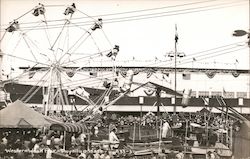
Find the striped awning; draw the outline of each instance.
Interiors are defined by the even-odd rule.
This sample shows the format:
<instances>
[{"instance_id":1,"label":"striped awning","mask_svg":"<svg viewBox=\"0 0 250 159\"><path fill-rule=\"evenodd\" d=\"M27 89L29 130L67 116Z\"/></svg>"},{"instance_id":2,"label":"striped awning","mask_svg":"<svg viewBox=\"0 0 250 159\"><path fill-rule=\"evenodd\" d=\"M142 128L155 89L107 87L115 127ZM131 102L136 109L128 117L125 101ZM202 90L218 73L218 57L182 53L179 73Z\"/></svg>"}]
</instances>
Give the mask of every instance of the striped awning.
<instances>
[{"instance_id":1,"label":"striped awning","mask_svg":"<svg viewBox=\"0 0 250 159\"><path fill-rule=\"evenodd\" d=\"M85 125L84 124L72 123L54 123L56 124L52 124L50 127L51 130L60 131L72 132L77 133L82 133L82 132L86 133L87 131L87 129Z\"/></svg>"}]
</instances>

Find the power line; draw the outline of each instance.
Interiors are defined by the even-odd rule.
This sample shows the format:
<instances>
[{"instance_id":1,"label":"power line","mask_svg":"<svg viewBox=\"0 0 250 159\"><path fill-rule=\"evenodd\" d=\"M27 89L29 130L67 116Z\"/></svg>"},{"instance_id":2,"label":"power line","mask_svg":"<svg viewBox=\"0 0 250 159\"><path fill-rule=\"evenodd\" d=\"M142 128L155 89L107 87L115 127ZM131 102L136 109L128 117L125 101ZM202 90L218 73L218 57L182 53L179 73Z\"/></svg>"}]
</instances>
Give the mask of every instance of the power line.
<instances>
[{"instance_id":1,"label":"power line","mask_svg":"<svg viewBox=\"0 0 250 159\"><path fill-rule=\"evenodd\" d=\"M87 17L72 18L72 20L79 19L89 18L96 17L101 17L117 15L127 14L134 13L149 11L151 11L163 9L179 7L193 5L197 4L201 4L214 1L219 1L217 0L210 0L206 1L201 1L189 3L187 3L176 5L167 6L161 7L153 8L138 10L128 11L124 12L112 13L96 15L91 16L87 15L86 16ZM46 5L43 7L61 7L61 6L65 7L65 5ZM65 21L65 19L57 19L59 20L54 20L48 21L46 22L59 21ZM27 24L38 23L36 22L28 22L24 23L18 23L21 24ZM10 24L2 24L4 25L0 25L3 26L7 26ZM85 13L79 10L78 11L84 14L85 15ZM32 8L31 12L33 10ZM26 15L25 13L24 15Z\"/></svg>"},{"instance_id":2,"label":"power line","mask_svg":"<svg viewBox=\"0 0 250 159\"><path fill-rule=\"evenodd\" d=\"M198 60L198 57L201 57L214 54L219 53L222 51L226 51L240 46L236 46L236 45L241 43L246 41L240 41L242 42L233 43L221 46L206 50L197 52L195 53L190 54L188 57L192 56L191 57L190 59L197 58ZM164 60L166 61L161 61L160 63L164 63L166 64L162 64L165 65L167 64L164 62L169 62L172 60ZM155 63L151 64L145 66L150 66L154 65L155 67ZM160 66L159 63L157 64ZM170 64L172 63L167 63ZM229 47L231 48L228 48ZM204 53L206 54L203 54ZM195 55L197 56L194 56Z\"/></svg>"},{"instance_id":3,"label":"power line","mask_svg":"<svg viewBox=\"0 0 250 159\"><path fill-rule=\"evenodd\" d=\"M192 8L184 9L170 11L155 13L145 14L130 16L114 18L104 19L103 22L107 24L108 23L112 23L123 22L139 20L147 19L164 17L169 16L174 16L178 15L187 14L198 12L208 11L211 10L224 8L237 6L237 4L237 3L248 2L245 0L243 1L236 1L228 3L222 3L214 5L209 5L200 7L196 7ZM93 21L86 21L82 22L78 22L74 24L81 24L81 26L85 26L92 25L93 23ZM49 29L54 29L59 28L64 24L51 24ZM32 28L32 26L28 26L26 27L21 27L25 30ZM38 27L40 28L36 28L36 30L40 30L45 28L43 27ZM74 26L70 26L68 27L72 27ZM242 5L240 4L238 4L238 5ZM230 5L233 4L235 5ZM5 30L0 30L3 31ZM234 4L235 2L236 4ZM212 7L214 8L211 8ZM198 9L200 10L197 10Z\"/></svg>"}]
</instances>

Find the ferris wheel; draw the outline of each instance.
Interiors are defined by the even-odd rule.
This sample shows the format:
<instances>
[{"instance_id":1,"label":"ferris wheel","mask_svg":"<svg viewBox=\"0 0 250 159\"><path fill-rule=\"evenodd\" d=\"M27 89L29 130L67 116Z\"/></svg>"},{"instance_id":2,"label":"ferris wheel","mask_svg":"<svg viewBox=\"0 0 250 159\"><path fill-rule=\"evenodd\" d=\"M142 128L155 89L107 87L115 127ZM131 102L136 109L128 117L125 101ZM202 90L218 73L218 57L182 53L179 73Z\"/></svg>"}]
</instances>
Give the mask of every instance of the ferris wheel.
<instances>
[{"instance_id":1,"label":"ferris wheel","mask_svg":"<svg viewBox=\"0 0 250 159\"><path fill-rule=\"evenodd\" d=\"M93 17L86 14L77 8L75 3L67 6L63 5L46 5L39 3L39 4L14 20L7 25L3 26L1 40L1 51L0 55L3 65L3 69L10 70L11 74L4 80L7 81L29 84L34 86L20 99L24 102L28 102L39 89L45 88L44 97L46 104L44 108L46 112L52 108L54 104L61 105L68 105L69 103L66 92L73 92L80 98L86 101L91 105L96 105L96 103L88 98L84 94L82 90L82 86L97 87L102 87L104 82L113 85L116 78L116 68L115 63L116 57L119 51L119 46L111 43L103 28L103 21L101 17ZM93 67L102 66L106 64L112 64L112 69L111 73L101 73L93 72L89 73L81 71L84 67ZM24 72L15 72L19 68L23 68ZM105 93L110 95L111 87Z\"/></svg>"}]
</instances>

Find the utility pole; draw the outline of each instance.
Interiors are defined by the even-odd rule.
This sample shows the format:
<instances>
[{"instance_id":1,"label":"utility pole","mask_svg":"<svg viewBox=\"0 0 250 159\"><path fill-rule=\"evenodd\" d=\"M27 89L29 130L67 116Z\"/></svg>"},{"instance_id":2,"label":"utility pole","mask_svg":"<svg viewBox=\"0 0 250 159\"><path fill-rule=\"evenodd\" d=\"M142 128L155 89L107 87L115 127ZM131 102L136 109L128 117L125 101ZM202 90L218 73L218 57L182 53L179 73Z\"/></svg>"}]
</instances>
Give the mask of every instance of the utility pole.
<instances>
[{"instance_id":1,"label":"utility pole","mask_svg":"<svg viewBox=\"0 0 250 159\"><path fill-rule=\"evenodd\" d=\"M156 90L156 95L157 101L156 106L157 104L157 122L156 120L157 126L157 137L161 138L160 137L160 124L159 126L160 122L160 96L161 88L157 87Z\"/></svg>"},{"instance_id":2,"label":"utility pole","mask_svg":"<svg viewBox=\"0 0 250 159\"><path fill-rule=\"evenodd\" d=\"M174 72L174 76L175 80L174 78L175 82L174 87L175 93L176 91L177 83L177 71L176 73L177 69L176 71L176 65L177 51L178 36L177 31L177 26L175 23L175 46L174 59L175 67ZM175 98L174 109L173 111L175 115L176 113L176 92L174 97Z\"/></svg>"},{"instance_id":3,"label":"utility pole","mask_svg":"<svg viewBox=\"0 0 250 159\"><path fill-rule=\"evenodd\" d=\"M181 58L186 56L185 55L183 52L178 52L177 47L178 39L179 39L177 31L177 26L175 23L175 48L174 52L172 52L168 53L168 57L172 58L170 59L174 58L174 91L176 92L177 90L177 57ZM176 114L176 94L174 96L175 101L173 109L174 114Z\"/></svg>"},{"instance_id":4,"label":"utility pole","mask_svg":"<svg viewBox=\"0 0 250 159\"><path fill-rule=\"evenodd\" d=\"M3 58L2 51L0 49L0 81L2 81L2 64Z\"/></svg>"}]
</instances>

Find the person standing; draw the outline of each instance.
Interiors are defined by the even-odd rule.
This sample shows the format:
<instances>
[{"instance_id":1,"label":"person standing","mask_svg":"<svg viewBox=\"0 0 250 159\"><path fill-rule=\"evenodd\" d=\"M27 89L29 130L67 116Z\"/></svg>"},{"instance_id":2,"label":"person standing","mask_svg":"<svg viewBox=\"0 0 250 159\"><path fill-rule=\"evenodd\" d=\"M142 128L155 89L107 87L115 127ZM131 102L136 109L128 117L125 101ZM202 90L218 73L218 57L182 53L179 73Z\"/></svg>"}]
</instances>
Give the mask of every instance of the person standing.
<instances>
[{"instance_id":1,"label":"person standing","mask_svg":"<svg viewBox=\"0 0 250 159\"><path fill-rule=\"evenodd\" d=\"M110 133L109 136L109 141L111 145L111 149L116 148L119 146L119 140L115 133L116 129L114 128L113 128Z\"/></svg>"},{"instance_id":2,"label":"person standing","mask_svg":"<svg viewBox=\"0 0 250 159\"><path fill-rule=\"evenodd\" d=\"M171 127L170 126L168 122L167 121L163 124L162 131L162 138L166 138L168 134L170 134Z\"/></svg>"},{"instance_id":3,"label":"person standing","mask_svg":"<svg viewBox=\"0 0 250 159\"><path fill-rule=\"evenodd\" d=\"M180 150L179 149L179 153L176 154L176 159L184 159L184 153Z\"/></svg>"},{"instance_id":4,"label":"person standing","mask_svg":"<svg viewBox=\"0 0 250 159\"><path fill-rule=\"evenodd\" d=\"M52 159L52 149L48 146L47 145L46 154L46 159Z\"/></svg>"}]
</instances>

